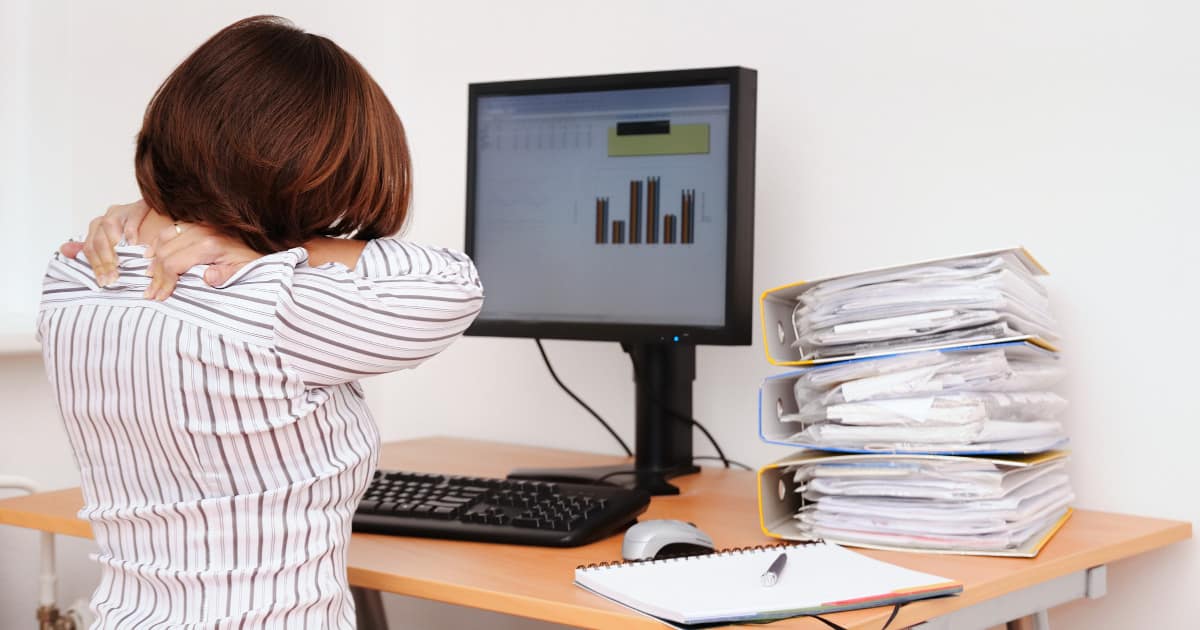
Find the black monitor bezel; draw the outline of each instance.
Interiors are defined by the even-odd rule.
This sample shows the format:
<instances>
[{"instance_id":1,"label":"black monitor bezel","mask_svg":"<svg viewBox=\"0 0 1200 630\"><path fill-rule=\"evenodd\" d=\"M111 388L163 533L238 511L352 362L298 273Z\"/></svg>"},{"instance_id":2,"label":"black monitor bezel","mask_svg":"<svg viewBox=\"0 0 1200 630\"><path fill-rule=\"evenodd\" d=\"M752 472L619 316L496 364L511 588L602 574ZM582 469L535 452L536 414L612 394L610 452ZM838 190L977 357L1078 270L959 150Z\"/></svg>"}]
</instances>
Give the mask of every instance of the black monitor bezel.
<instances>
[{"instance_id":1,"label":"black monitor bezel","mask_svg":"<svg viewBox=\"0 0 1200 630\"><path fill-rule=\"evenodd\" d=\"M730 88L730 108L728 172L728 227L724 326L719 327L622 323L589 323L530 320L476 320L465 334L484 336L616 341L638 343L675 342L720 345L750 345L752 338L755 127L756 113L756 71L742 66L478 83L469 84L468 145L465 252L470 256L475 256L475 223L477 108L479 98L485 96L507 96L715 84L728 84Z\"/></svg>"}]
</instances>

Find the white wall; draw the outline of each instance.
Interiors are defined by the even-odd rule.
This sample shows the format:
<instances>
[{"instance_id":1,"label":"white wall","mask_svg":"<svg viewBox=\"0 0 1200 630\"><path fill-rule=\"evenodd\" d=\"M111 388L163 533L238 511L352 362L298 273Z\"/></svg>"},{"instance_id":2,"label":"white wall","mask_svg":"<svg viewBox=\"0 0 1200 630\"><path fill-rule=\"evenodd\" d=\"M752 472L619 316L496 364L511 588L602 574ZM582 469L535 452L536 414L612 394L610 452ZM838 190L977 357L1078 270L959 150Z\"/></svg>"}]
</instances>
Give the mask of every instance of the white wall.
<instances>
[{"instance_id":1,"label":"white wall","mask_svg":"<svg viewBox=\"0 0 1200 630\"><path fill-rule=\"evenodd\" d=\"M6 1L4 16L28 9L33 147L31 206L2 207L4 252L33 240L44 250L66 233L59 223L40 223L47 207L74 216L76 229L109 203L136 198L130 159L142 109L158 82L202 39L236 18L275 11L342 44L362 61L389 93L411 136L417 185L411 236L416 240L462 246L467 82L737 64L759 70L756 291L785 282L1016 244L1026 245L1054 274L1047 280L1065 335L1074 479L1081 507L1195 521L1200 518L1200 474L1193 464L1200 417L1194 395L1200 345L1194 332L1200 252L1195 244L1200 181L1200 42L1194 35L1200 8L1187 2L943 1L897 2L575 2L531 1L435 3L122 3L118 6ZM417 372L372 379L367 385L385 439L444 434L616 453L610 437L551 382L531 341L468 338ZM1110 596L1053 611L1057 628L1191 627L1200 611L1200 550L1190 542L1110 567ZM70 455L35 358L0 358L0 393L5 404L0 471L33 475L52 485L73 485ZM699 349L696 411L732 457L757 466L785 452L756 442L754 393L769 369L756 346ZM632 440L630 365L615 344L559 342L547 344L562 378ZM35 596L29 536L1 530L0 605L0 627L27 624ZM82 548L61 563L70 578L64 600L85 594L93 568L82 559ZM441 610L411 602L391 603L396 625L429 626ZM493 623L495 618L460 614L457 625ZM4 57L4 78L20 70ZM33 235L8 226L33 224ZM447 395L466 386L475 396Z\"/></svg>"}]
</instances>

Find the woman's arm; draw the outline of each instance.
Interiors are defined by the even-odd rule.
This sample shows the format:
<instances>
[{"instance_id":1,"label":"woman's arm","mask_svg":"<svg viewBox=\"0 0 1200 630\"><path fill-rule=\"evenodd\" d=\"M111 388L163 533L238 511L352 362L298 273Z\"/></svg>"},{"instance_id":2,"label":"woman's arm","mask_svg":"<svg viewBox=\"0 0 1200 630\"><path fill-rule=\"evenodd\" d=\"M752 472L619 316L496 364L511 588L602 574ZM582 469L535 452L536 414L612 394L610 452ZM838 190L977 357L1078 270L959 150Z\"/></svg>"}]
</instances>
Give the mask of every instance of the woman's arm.
<instances>
[{"instance_id":1,"label":"woman's arm","mask_svg":"<svg viewBox=\"0 0 1200 630\"><path fill-rule=\"evenodd\" d=\"M482 306L483 290L474 266L467 256L447 249L422 246L391 238L363 241L334 238L316 238L305 243L309 264L296 267L276 306L275 346L282 361L294 369L310 387L352 381L370 375L412 367L442 351L470 325ZM150 299L165 299L172 293L180 274L196 265L209 264L204 280L214 287L225 283L241 265L260 256L240 242L197 224L171 224L168 218L164 227L144 220L142 230L158 234L146 251L155 258L150 270L154 278L146 294ZM65 254L73 256L82 247L73 243ZM109 245L109 241L97 241L97 246Z\"/></svg>"},{"instance_id":2,"label":"woman's arm","mask_svg":"<svg viewBox=\"0 0 1200 630\"><path fill-rule=\"evenodd\" d=\"M413 367L443 350L471 324L482 306L483 290L474 266L467 256L450 250L412 244L399 239L384 238L365 243L352 241L360 253L358 259L345 264L351 246L338 243L318 243L317 251L325 262L339 262L343 265L315 265L310 253L310 266L295 268L291 284L277 303L276 348L285 364L297 371L308 386L324 386L360 379L366 376Z\"/></svg>"}]
</instances>

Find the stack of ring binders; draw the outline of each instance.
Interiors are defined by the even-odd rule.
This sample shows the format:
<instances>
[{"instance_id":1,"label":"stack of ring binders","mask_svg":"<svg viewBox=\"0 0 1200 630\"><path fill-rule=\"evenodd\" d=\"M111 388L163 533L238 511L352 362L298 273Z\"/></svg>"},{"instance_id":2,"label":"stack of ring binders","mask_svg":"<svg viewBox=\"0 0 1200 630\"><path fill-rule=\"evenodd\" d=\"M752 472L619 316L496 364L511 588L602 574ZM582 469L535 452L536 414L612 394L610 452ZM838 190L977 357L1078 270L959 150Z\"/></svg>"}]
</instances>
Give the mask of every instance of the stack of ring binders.
<instances>
[{"instance_id":1,"label":"stack of ring binders","mask_svg":"<svg viewBox=\"0 0 1200 630\"><path fill-rule=\"evenodd\" d=\"M764 293L761 304L766 355L771 364L799 368L766 379L759 390L759 433L765 442L804 449L759 470L760 520L767 535L794 540L819 539L866 547L972 554L1034 556L1068 517L1074 496L1065 469L1067 436L1058 417L1068 403L1053 389L1063 377L1048 296L1036 277L1047 273L1026 250L1018 247L783 286Z\"/></svg>"}]
</instances>

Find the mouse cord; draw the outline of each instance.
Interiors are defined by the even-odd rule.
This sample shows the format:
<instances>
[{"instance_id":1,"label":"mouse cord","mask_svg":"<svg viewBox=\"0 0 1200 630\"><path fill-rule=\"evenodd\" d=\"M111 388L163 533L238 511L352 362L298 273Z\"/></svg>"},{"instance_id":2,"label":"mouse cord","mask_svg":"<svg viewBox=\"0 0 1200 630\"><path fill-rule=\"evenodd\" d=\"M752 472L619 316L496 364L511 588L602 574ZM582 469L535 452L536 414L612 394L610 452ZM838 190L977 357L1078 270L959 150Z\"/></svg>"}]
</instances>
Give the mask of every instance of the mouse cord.
<instances>
[{"instance_id":1,"label":"mouse cord","mask_svg":"<svg viewBox=\"0 0 1200 630\"><path fill-rule=\"evenodd\" d=\"M846 625L836 624L818 614L812 614L811 617L828 626L834 630L846 630ZM879 630L888 630L888 626L891 625L893 621L900 612L900 606L904 606L904 604L896 604L892 606L892 614L889 614L888 619ZM772 619L776 620L780 619Z\"/></svg>"},{"instance_id":2,"label":"mouse cord","mask_svg":"<svg viewBox=\"0 0 1200 630\"><path fill-rule=\"evenodd\" d=\"M627 456L633 457L633 452L624 441L606 421L563 383L554 370L547 355L540 338L534 338L535 341L547 368L555 382L573 399L582 406L604 426L612 436L616 439Z\"/></svg>"},{"instance_id":3,"label":"mouse cord","mask_svg":"<svg viewBox=\"0 0 1200 630\"><path fill-rule=\"evenodd\" d=\"M553 368L540 338L534 338L535 342L546 366L555 382L574 400L583 407L604 426L617 441L628 456L633 456L631 449L605 420L562 382ZM754 470L749 466L727 458L712 434L699 421L674 411L656 398L651 398L652 402L669 415L678 420L690 423L703 432L718 453L717 457L707 456L694 456L693 459L716 459L721 461L726 469L734 465L747 470ZM629 354L636 376L638 370L638 365L632 354ZM596 481L602 481L604 477Z\"/></svg>"},{"instance_id":4,"label":"mouse cord","mask_svg":"<svg viewBox=\"0 0 1200 630\"><path fill-rule=\"evenodd\" d=\"M723 459L718 456L693 456L692 460L715 460L722 461L748 471L753 471L753 468L740 462L733 460ZM730 466L726 465L727 469Z\"/></svg>"}]
</instances>

